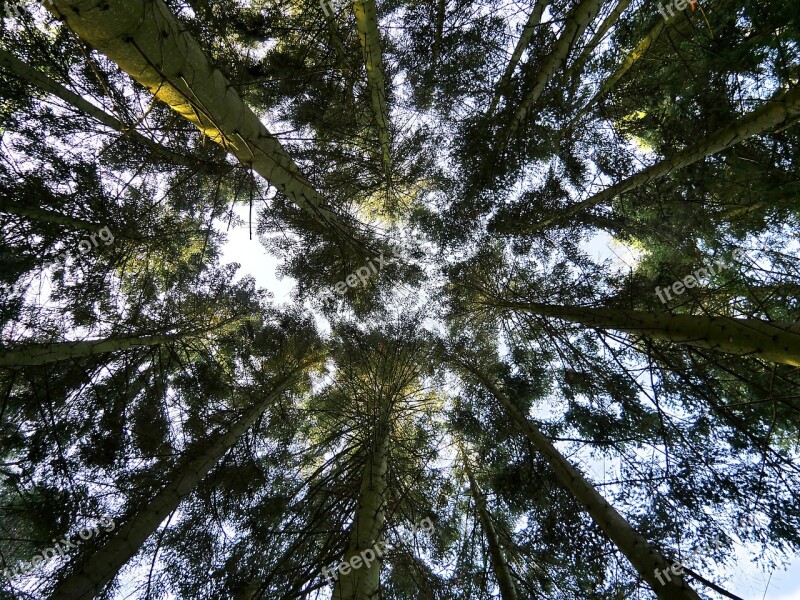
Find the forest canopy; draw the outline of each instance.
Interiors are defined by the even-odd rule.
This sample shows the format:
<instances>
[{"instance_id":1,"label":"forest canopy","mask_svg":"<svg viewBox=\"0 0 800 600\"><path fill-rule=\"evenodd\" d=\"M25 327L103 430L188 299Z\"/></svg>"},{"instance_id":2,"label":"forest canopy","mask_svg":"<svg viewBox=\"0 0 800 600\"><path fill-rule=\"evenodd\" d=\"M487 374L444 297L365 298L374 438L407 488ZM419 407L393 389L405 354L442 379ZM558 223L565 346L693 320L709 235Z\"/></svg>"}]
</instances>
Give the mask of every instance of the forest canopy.
<instances>
[{"instance_id":1,"label":"forest canopy","mask_svg":"<svg viewBox=\"0 0 800 600\"><path fill-rule=\"evenodd\" d=\"M351 0L5 0L0 30L0 598L284 599L575 600L769 598L729 577L741 555L771 576L800 555L800 15L796 0ZM239 234L256 240L278 268L250 274L225 254L225 244ZM286 302L258 281L293 282Z\"/></svg>"}]
</instances>

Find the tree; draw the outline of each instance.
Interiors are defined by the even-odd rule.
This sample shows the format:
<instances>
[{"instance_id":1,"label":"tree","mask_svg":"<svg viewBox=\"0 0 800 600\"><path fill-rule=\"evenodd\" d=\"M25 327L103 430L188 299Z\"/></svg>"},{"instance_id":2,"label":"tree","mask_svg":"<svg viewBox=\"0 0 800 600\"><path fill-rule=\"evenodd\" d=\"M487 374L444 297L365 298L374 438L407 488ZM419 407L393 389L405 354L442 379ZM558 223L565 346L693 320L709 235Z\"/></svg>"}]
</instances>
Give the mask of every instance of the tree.
<instances>
[{"instance_id":1,"label":"tree","mask_svg":"<svg viewBox=\"0 0 800 600\"><path fill-rule=\"evenodd\" d=\"M791 0L692 2L681 10L620 0L534 0L520 4L489 0L357 0L350 4L312 0L52 0L24 3L0 19L0 561L0 597L46 598L421 599L432 600L738 597L733 560L744 552L770 573L800 553L798 226L800 14ZM276 272L240 270L242 235L261 244ZM273 276L292 286L288 297L273 299ZM99 517L114 519L114 530L91 533Z\"/></svg>"}]
</instances>

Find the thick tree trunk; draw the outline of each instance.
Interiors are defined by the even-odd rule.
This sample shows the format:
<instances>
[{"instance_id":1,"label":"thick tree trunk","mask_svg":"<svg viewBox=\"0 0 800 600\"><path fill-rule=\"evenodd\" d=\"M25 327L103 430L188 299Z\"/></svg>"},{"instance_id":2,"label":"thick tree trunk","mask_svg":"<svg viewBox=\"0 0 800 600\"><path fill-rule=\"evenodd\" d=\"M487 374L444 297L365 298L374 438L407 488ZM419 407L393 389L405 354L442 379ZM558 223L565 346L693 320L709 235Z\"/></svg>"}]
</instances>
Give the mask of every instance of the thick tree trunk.
<instances>
[{"instance_id":1,"label":"thick tree trunk","mask_svg":"<svg viewBox=\"0 0 800 600\"><path fill-rule=\"evenodd\" d=\"M136 347L151 346L163 344L183 338L190 334L175 334L169 335L136 336L66 342L42 343L29 344L16 348L0 351L0 367L21 367L39 365L71 359L124 350Z\"/></svg>"},{"instance_id":2,"label":"thick tree trunk","mask_svg":"<svg viewBox=\"0 0 800 600\"><path fill-rule=\"evenodd\" d=\"M325 199L314 189L282 146L259 120L219 70L214 68L198 43L180 24L162 0L54 0L48 8L82 39L105 54L123 70L186 119L193 123L208 137L225 148L282 192L312 217L323 230L337 231L347 239L354 237L352 228L326 205Z\"/></svg>"},{"instance_id":3,"label":"thick tree trunk","mask_svg":"<svg viewBox=\"0 0 800 600\"><path fill-rule=\"evenodd\" d=\"M501 98L506 95L514 72L524 52L528 46L538 25L540 24L542 15L548 3L548 0L536 0L534 7L522 32L521 36L516 45L511 58L497 87L489 108L485 114L490 118Z\"/></svg>"},{"instance_id":4,"label":"thick tree trunk","mask_svg":"<svg viewBox=\"0 0 800 600\"><path fill-rule=\"evenodd\" d=\"M80 111L112 129L125 135L175 164L196 168L201 166L198 161L167 148L132 129L113 116L92 104L64 86L0 48L0 66L8 70L21 79L32 84L41 90L57 97ZM228 165L212 165L213 169L228 168ZM203 168L207 170L208 166L204 164Z\"/></svg>"},{"instance_id":5,"label":"thick tree trunk","mask_svg":"<svg viewBox=\"0 0 800 600\"><path fill-rule=\"evenodd\" d=\"M378 557L382 553L383 545L382 540L385 516L386 477L388 466L389 437L386 428L378 428L378 436L368 454L359 495L359 501L354 520L351 528L349 546L344 558L345 564L353 557L362 555L365 550L373 550ZM375 600L379 595L381 558L375 558L369 565L363 564L345 574L340 571L333 592L332 600Z\"/></svg>"},{"instance_id":6,"label":"thick tree trunk","mask_svg":"<svg viewBox=\"0 0 800 600\"><path fill-rule=\"evenodd\" d=\"M158 527L178 506L183 498L190 493L253 424L295 380L298 369L285 379L258 405L220 436L206 449L197 448L192 452L195 456L187 460L165 487L161 489L146 507L132 516L114 532L113 536L85 560L81 564L78 570L66 577L54 590L50 600L81 600L95 597L116 575L120 569L137 553L147 539L156 531Z\"/></svg>"},{"instance_id":7,"label":"thick tree trunk","mask_svg":"<svg viewBox=\"0 0 800 600\"><path fill-rule=\"evenodd\" d=\"M681 577L671 570L672 563L668 561L614 509L583 475L579 472L527 418L489 379L472 366L460 361L456 361L473 374L503 405L528 439L549 464L561 482L586 509L593 519L609 538L629 560L642 578L648 583L659 598L666 600L701 600ZM654 575L665 571L669 574L669 579L661 574L661 581Z\"/></svg>"},{"instance_id":8,"label":"thick tree trunk","mask_svg":"<svg viewBox=\"0 0 800 600\"><path fill-rule=\"evenodd\" d=\"M778 95L759 108L741 118L730 125L711 134L698 142L655 164L570 207L556 217L532 224L522 224L518 232L531 233L570 217L589 207L604 204L622 193L636 189L714 154L718 153L752 136L772 131L800 116L800 87L795 87Z\"/></svg>"},{"instance_id":9,"label":"thick tree trunk","mask_svg":"<svg viewBox=\"0 0 800 600\"><path fill-rule=\"evenodd\" d=\"M797 324L781 322L767 322L762 320L688 315L604 308L576 307L518 302L497 302L490 305L533 313L542 316L554 317L596 328L617 330L632 334L740 355L750 355L774 362L800 366L800 328Z\"/></svg>"},{"instance_id":10,"label":"thick tree trunk","mask_svg":"<svg viewBox=\"0 0 800 600\"><path fill-rule=\"evenodd\" d=\"M481 526L486 536L494 574L500 590L502 600L517 600L517 594L511 571L504 556L499 539L490 515L486 507L485 497L475 479L466 454L462 447L461 451L465 468L469 481L471 494L475 502L478 515Z\"/></svg>"},{"instance_id":11,"label":"thick tree trunk","mask_svg":"<svg viewBox=\"0 0 800 600\"><path fill-rule=\"evenodd\" d=\"M375 0L354 0L353 5L356 23L363 54L371 100L371 105L378 132L384 173L387 182L391 187L391 172L389 119L388 108L386 100L385 83L376 5Z\"/></svg>"},{"instance_id":12,"label":"thick tree trunk","mask_svg":"<svg viewBox=\"0 0 800 600\"><path fill-rule=\"evenodd\" d=\"M501 133L493 154L498 155L503 154L509 141L515 134L544 91L553 74L564 65L570 51L580 38L599 10L603 0L583 0L572 12L566 22L563 30L551 53L545 59L534 79L532 87L527 93L505 129Z\"/></svg>"}]
</instances>

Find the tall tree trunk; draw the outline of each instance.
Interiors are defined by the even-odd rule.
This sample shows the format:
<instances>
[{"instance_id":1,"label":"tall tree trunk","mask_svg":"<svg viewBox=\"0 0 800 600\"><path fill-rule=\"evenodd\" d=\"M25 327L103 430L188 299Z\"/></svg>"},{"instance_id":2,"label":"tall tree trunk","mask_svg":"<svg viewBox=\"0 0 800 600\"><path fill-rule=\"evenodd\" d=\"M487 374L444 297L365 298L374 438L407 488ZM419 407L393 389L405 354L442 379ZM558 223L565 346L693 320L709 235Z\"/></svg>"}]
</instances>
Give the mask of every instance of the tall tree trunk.
<instances>
[{"instance_id":1,"label":"tall tree trunk","mask_svg":"<svg viewBox=\"0 0 800 600\"><path fill-rule=\"evenodd\" d=\"M175 164L196 168L202 166L198 161L174 151L156 142L132 129L118 119L92 104L45 74L20 60L5 50L0 49L0 66L11 72L19 78L35 86L41 90L55 96L108 127L125 135ZM214 170L229 169L228 165L211 165ZM202 165L205 170L208 165Z\"/></svg>"},{"instance_id":2,"label":"tall tree trunk","mask_svg":"<svg viewBox=\"0 0 800 600\"><path fill-rule=\"evenodd\" d=\"M68 216L51 210L30 206L24 206L10 200L10 198L5 194L5 190L0 190L0 212L11 214L29 219L46 223L61 225L75 229L85 231L96 232L104 227L102 225L74 217ZM122 237L115 232L114 233L115 237Z\"/></svg>"},{"instance_id":3,"label":"tall tree trunk","mask_svg":"<svg viewBox=\"0 0 800 600\"><path fill-rule=\"evenodd\" d=\"M255 422L295 380L301 368L297 368L288 376L256 406L205 449L198 447L189 455L194 454L176 472L169 483L157 493L145 508L134 514L114 532L113 536L83 561L78 569L56 586L50 600L81 600L95 597L116 575L120 569L138 552L144 543L157 529L159 525L177 508L184 497L188 495Z\"/></svg>"},{"instance_id":4,"label":"tall tree trunk","mask_svg":"<svg viewBox=\"0 0 800 600\"><path fill-rule=\"evenodd\" d=\"M656 23L639 43L629 54L617 70L603 83L598 91L586 104L571 121L567 128L569 129L600 100L608 94L616 85L645 54L665 29L682 17L683 13L677 10L665 18L661 15L656 16ZM717 8L722 8L727 4L726 0L722 0ZM664 1L663 5L668 3Z\"/></svg>"},{"instance_id":5,"label":"tall tree trunk","mask_svg":"<svg viewBox=\"0 0 800 600\"><path fill-rule=\"evenodd\" d=\"M586 509L596 523L628 559L642 578L648 583L659 598L667 600L700 600L699 596L681 577L671 570L672 563L668 561L612 507L594 487L553 445L541 432L490 380L474 367L457 359L453 359L479 380L505 408L527 438L549 464L561 482ZM669 572L669 579L662 575L660 582L655 573L664 571Z\"/></svg>"},{"instance_id":6,"label":"tall tree trunk","mask_svg":"<svg viewBox=\"0 0 800 600\"><path fill-rule=\"evenodd\" d=\"M750 355L774 362L800 366L800 328L797 324L784 322L768 322L757 319L701 316L605 308L577 307L532 303L500 301L486 303L492 306L524 311L543 316L554 317L596 328L617 330L632 334L740 355Z\"/></svg>"},{"instance_id":7,"label":"tall tree trunk","mask_svg":"<svg viewBox=\"0 0 800 600\"><path fill-rule=\"evenodd\" d=\"M372 111L375 119L379 137L384 175L389 186L391 186L391 171L390 148L389 119L388 108L386 100L385 82L377 12L375 0L354 0L353 5L356 23L363 54L371 100Z\"/></svg>"},{"instance_id":8,"label":"tall tree trunk","mask_svg":"<svg viewBox=\"0 0 800 600\"><path fill-rule=\"evenodd\" d=\"M21 367L39 365L71 359L118 351L138 347L159 345L178 340L191 335L191 333L180 334L122 337L78 341L29 344L16 348L0 351L0 367Z\"/></svg>"},{"instance_id":9,"label":"tall tree trunk","mask_svg":"<svg viewBox=\"0 0 800 600\"><path fill-rule=\"evenodd\" d=\"M359 494L359 500L350 534L349 546L344 558L345 564L353 557L362 555L365 550L373 550L377 555L381 553L385 514L385 500L389 442L388 427L378 427L373 445L368 454ZM381 559L377 558L369 563L351 570L346 574L340 572L333 591L332 600L374 600L379 595Z\"/></svg>"},{"instance_id":10,"label":"tall tree trunk","mask_svg":"<svg viewBox=\"0 0 800 600\"><path fill-rule=\"evenodd\" d=\"M470 486L470 492L475 502L478 515L481 526L486 536L494 574L500 590L502 600L517 600L517 593L511 572L506 560L496 531L490 515L486 507L485 498L474 476L466 453L461 446L462 458Z\"/></svg>"},{"instance_id":11,"label":"tall tree trunk","mask_svg":"<svg viewBox=\"0 0 800 600\"><path fill-rule=\"evenodd\" d=\"M349 64L348 56L342 41L341 33L337 24L335 14L328 10L329 5L323 8L323 13L328 29L329 36L344 83L344 88L348 106L355 106L353 70Z\"/></svg>"},{"instance_id":12,"label":"tall tree trunk","mask_svg":"<svg viewBox=\"0 0 800 600\"><path fill-rule=\"evenodd\" d=\"M566 22L562 32L551 53L543 59L543 63L534 79L533 86L527 93L505 129L501 132L493 154L500 155L504 153L509 141L516 133L528 114L534 107L554 73L563 66L570 51L580 38L588 25L595 17L603 0L584 0L571 13Z\"/></svg>"},{"instance_id":13,"label":"tall tree trunk","mask_svg":"<svg viewBox=\"0 0 800 600\"><path fill-rule=\"evenodd\" d=\"M438 65L438 60L441 52L441 48L443 40L443 36L444 24L446 16L447 0L437 0L436 19L435 36L432 51L432 58L431 63L434 70Z\"/></svg>"},{"instance_id":14,"label":"tall tree trunk","mask_svg":"<svg viewBox=\"0 0 800 600\"><path fill-rule=\"evenodd\" d=\"M512 56L497 87L489 108L485 114L490 118L501 98L506 95L514 72L524 52L528 46L538 25L540 24L544 10L548 3L548 0L536 0L534 7L531 13L513 52Z\"/></svg>"},{"instance_id":15,"label":"tall tree trunk","mask_svg":"<svg viewBox=\"0 0 800 600\"><path fill-rule=\"evenodd\" d=\"M778 95L762 106L739 119L730 125L713 133L696 143L676 153L590 197L571 206L565 211L550 219L536 223L522 223L517 232L531 233L570 217L589 207L602 204L625 192L636 189L694 163L728 148L752 136L769 132L789 122L800 114L800 87L795 87Z\"/></svg>"},{"instance_id":16,"label":"tall tree trunk","mask_svg":"<svg viewBox=\"0 0 800 600\"><path fill-rule=\"evenodd\" d=\"M681 13L676 11L676 14L665 20L659 16L655 24L648 33L630 53L614 73L607 79L603 83L600 88L572 120L570 126L582 117L595 104L609 93L624 76L644 55L650 47L658 38L665 28L681 16Z\"/></svg>"},{"instance_id":17,"label":"tall tree trunk","mask_svg":"<svg viewBox=\"0 0 800 600\"><path fill-rule=\"evenodd\" d=\"M563 79L568 80L576 74L581 72L584 64L589 58L594 50L608 31L632 2L632 0L619 0L615 7L602 23L594 35L570 68L569 68Z\"/></svg>"},{"instance_id":18,"label":"tall tree trunk","mask_svg":"<svg viewBox=\"0 0 800 600\"><path fill-rule=\"evenodd\" d=\"M346 239L352 239L354 234L350 225L328 207L325 200L301 173L299 168L274 136L270 133L218 69L214 68L198 43L180 24L162 0L53 0L48 8L82 39L106 55L122 69L183 117L193 123L209 138L234 154L245 165L251 168L282 192L313 218L322 231L337 231Z\"/></svg>"}]
</instances>

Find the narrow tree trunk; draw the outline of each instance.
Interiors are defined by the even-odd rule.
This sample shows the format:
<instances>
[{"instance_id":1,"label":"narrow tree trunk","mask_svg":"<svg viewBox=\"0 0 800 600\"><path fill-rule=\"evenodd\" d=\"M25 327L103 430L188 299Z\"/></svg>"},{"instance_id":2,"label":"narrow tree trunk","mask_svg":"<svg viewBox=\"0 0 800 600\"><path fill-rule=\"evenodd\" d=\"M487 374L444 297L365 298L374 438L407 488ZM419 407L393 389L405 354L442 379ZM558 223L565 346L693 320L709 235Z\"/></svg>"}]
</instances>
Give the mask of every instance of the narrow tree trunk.
<instances>
[{"instance_id":1,"label":"narrow tree trunk","mask_svg":"<svg viewBox=\"0 0 800 600\"><path fill-rule=\"evenodd\" d=\"M200 165L198 161L167 148L132 129L113 116L100 109L59 83L0 48L0 65L21 79L35 86L41 90L55 96L108 127L125 135L175 164L196 168ZM226 164L221 168L229 168Z\"/></svg>"},{"instance_id":2,"label":"narrow tree trunk","mask_svg":"<svg viewBox=\"0 0 800 600\"><path fill-rule=\"evenodd\" d=\"M625 192L636 189L694 163L728 148L752 136L772 131L800 116L800 87L795 87L778 95L762 106L739 119L730 125L711 134L698 142L655 164L570 207L556 217L532 224L522 224L518 232L531 233L570 217L589 207L602 204Z\"/></svg>"},{"instance_id":3,"label":"narrow tree trunk","mask_svg":"<svg viewBox=\"0 0 800 600\"><path fill-rule=\"evenodd\" d=\"M75 229L85 231L96 232L104 227L102 225L74 217L69 216L50 210L37 207L27 206L23 206L10 200L5 195L0 198L0 212L14 215L41 222L66 226Z\"/></svg>"},{"instance_id":4,"label":"narrow tree trunk","mask_svg":"<svg viewBox=\"0 0 800 600\"><path fill-rule=\"evenodd\" d=\"M486 377L471 365L455 360L475 376L503 405L528 439L549 464L561 482L586 509L593 519L609 538L629 560L642 578L648 583L659 598L667 600L701 600L696 592L690 588L680 575L675 575L670 563L616 511L582 474L568 461L524 414ZM669 580L661 574L661 582L654 574L666 571L670 575Z\"/></svg>"},{"instance_id":5,"label":"narrow tree trunk","mask_svg":"<svg viewBox=\"0 0 800 600\"><path fill-rule=\"evenodd\" d=\"M570 126L583 116L590 108L611 91L624 76L642 57L661 34L665 28L681 16L681 13L676 11L676 14L665 20L659 16L655 24L648 33L631 52L620 66L609 78L604 81L599 90L595 94L571 121Z\"/></svg>"},{"instance_id":6,"label":"narrow tree trunk","mask_svg":"<svg viewBox=\"0 0 800 600\"><path fill-rule=\"evenodd\" d=\"M516 45L511 58L500 81L497 86L494 96L486 113L490 118L501 98L506 95L514 72L536 29L539 24L548 0L536 0L534 7L522 32L521 36Z\"/></svg>"},{"instance_id":7,"label":"narrow tree trunk","mask_svg":"<svg viewBox=\"0 0 800 600\"><path fill-rule=\"evenodd\" d=\"M388 466L389 435L387 429L379 427L376 440L368 455L361 485L358 505L353 523L351 527L349 546L344 558L345 564L353 557L362 555L365 550L373 550L377 556L382 553L383 545L382 540L385 516L385 507L386 477ZM344 574L340 572L333 591L332 600L375 600L379 595L381 559L377 558L368 565L364 564Z\"/></svg>"},{"instance_id":8,"label":"narrow tree trunk","mask_svg":"<svg viewBox=\"0 0 800 600\"><path fill-rule=\"evenodd\" d=\"M372 111L376 122L381 150L383 169L387 182L391 187L391 173L389 119L388 108L386 100L385 83L376 5L374 0L354 0L353 5L356 23L363 54L371 100Z\"/></svg>"},{"instance_id":9,"label":"narrow tree trunk","mask_svg":"<svg viewBox=\"0 0 800 600\"><path fill-rule=\"evenodd\" d=\"M502 600L517 600L517 593L511 572L506 560L496 531L490 515L486 507L485 498L475 478L470 466L468 458L462 447L461 450L463 462L469 481L471 494L475 502L478 515L481 526L487 539L494 574L500 590Z\"/></svg>"},{"instance_id":10,"label":"narrow tree trunk","mask_svg":"<svg viewBox=\"0 0 800 600\"><path fill-rule=\"evenodd\" d=\"M438 60L441 52L441 48L443 40L443 31L446 14L447 0L437 0L436 22L434 42L432 50L432 58L431 62L434 69L438 66Z\"/></svg>"},{"instance_id":11,"label":"narrow tree trunk","mask_svg":"<svg viewBox=\"0 0 800 600\"><path fill-rule=\"evenodd\" d=\"M120 569L138 552L144 543L157 529L159 525L177 508L184 497L188 495L255 422L293 382L299 369L296 369L261 402L199 454L189 459L175 474L170 482L156 494L152 501L141 511L133 515L119 528L115 531L112 537L83 561L77 571L67 576L55 589L49 600L81 600L95 597L116 575ZM198 454L197 449L192 454Z\"/></svg>"},{"instance_id":12,"label":"narrow tree trunk","mask_svg":"<svg viewBox=\"0 0 800 600\"><path fill-rule=\"evenodd\" d=\"M6 350L0 352L0 367L21 367L39 365L71 359L124 350L136 347L151 346L163 344L183 338L191 334L173 334L171 335L158 335L135 337L116 337L101 339L66 342L40 343L28 344L17 348Z\"/></svg>"},{"instance_id":13,"label":"narrow tree trunk","mask_svg":"<svg viewBox=\"0 0 800 600\"><path fill-rule=\"evenodd\" d=\"M281 145L250 109L220 71L214 68L198 43L180 24L162 0L55 0L47 7L82 39L105 54L123 70L186 119L193 123L209 138L235 154L243 164L250 167L288 197L313 218L322 230L337 231L348 239L353 237L352 227L326 205L325 200L302 175L299 168Z\"/></svg>"},{"instance_id":14,"label":"narrow tree trunk","mask_svg":"<svg viewBox=\"0 0 800 600\"><path fill-rule=\"evenodd\" d=\"M565 75L564 79L569 80L573 75L582 71L583 66L608 31L632 2L632 0L619 0L615 7L602 23L592 38L570 68Z\"/></svg>"},{"instance_id":15,"label":"narrow tree trunk","mask_svg":"<svg viewBox=\"0 0 800 600\"><path fill-rule=\"evenodd\" d=\"M516 133L528 114L534 107L554 73L563 66L570 51L580 38L587 27L599 10L602 0L583 0L572 12L566 22L563 30L551 53L543 59L543 63L534 79L533 86L527 93L511 119L509 124L501 134L493 154L498 155L503 154L509 141Z\"/></svg>"},{"instance_id":16,"label":"narrow tree trunk","mask_svg":"<svg viewBox=\"0 0 800 600\"><path fill-rule=\"evenodd\" d=\"M782 322L768 322L757 319L701 316L604 308L576 307L520 302L491 302L492 306L524 311L543 316L554 317L596 328L617 330L632 334L740 355L750 355L774 362L800 366L800 328L797 324Z\"/></svg>"},{"instance_id":17,"label":"narrow tree trunk","mask_svg":"<svg viewBox=\"0 0 800 600\"><path fill-rule=\"evenodd\" d=\"M345 92L348 106L355 106L354 87L354 82L352 73L352 69L348 63L348 56L343 44L340 31L335 18L335 14L331 13L327 8L322 11L328 27L329 36L344 83Z\"/></svg>"}]
</instances>

